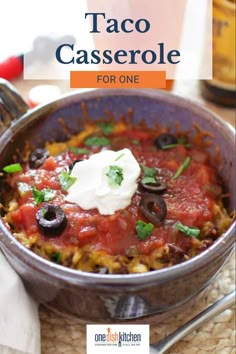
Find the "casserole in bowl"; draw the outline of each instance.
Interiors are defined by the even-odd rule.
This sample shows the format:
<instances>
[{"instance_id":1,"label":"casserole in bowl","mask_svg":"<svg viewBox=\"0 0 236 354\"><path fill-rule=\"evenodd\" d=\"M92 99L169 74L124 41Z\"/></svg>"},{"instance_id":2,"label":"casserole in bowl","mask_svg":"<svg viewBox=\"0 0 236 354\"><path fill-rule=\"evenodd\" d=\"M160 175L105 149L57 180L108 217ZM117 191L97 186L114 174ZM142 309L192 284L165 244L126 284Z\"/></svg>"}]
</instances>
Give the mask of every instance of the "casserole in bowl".
<instances>
[{"instance_id":1,"label":"casserole in bowl","mask_svg":"<svg viewBox=\"0 0 236 354\"><path fill-rule=\"evenodd\" d=\"M167 311L172 308L177 307L189 300L207 285L223 265L233 246L233 225L206 250L192 259L165 269L161 269L139 274L103 274L89 273L63 267L42 258L28 250L17 241L6 223L1 220L1 248L9 261L21 276L27 288L36 299L60 311L77 316L88 321L110 321L116 319L131 319ZM8 89L3 89L5 96L5 118L9 117L9 111L13 112L13 117L22 116L12 122L10 127L2 128L3 132L1 138L1 168L22 158L26 145L34 148L43 147L47 141L65 141L68 137L68 133L75 134L84 129L85 124L89 121L96 121L102 118L106 118L107 112L112 112L115 120L119 120L121 116L130 116L132 111L135 126L144 119L149 127L153 127L156 123L169 128L171 134L175 132L176 121L183 132L190 131L195 123L204 131L211 132L213 144L208 149L210 154L214 155L217 146L220 152L220 166L218 170L230 193L230 211L234 208L233 190L234 180L234 157L227 152L234 149L234 136L232 128L209 112L204 110L192 103L171 95L162 92L125 90L97 91L81 94L73 93L47 105L37 108L30 112L26 112L27 108L22 101L15 101L15 94L10 104L9 93Z\"/></svg>"}]
</instances>

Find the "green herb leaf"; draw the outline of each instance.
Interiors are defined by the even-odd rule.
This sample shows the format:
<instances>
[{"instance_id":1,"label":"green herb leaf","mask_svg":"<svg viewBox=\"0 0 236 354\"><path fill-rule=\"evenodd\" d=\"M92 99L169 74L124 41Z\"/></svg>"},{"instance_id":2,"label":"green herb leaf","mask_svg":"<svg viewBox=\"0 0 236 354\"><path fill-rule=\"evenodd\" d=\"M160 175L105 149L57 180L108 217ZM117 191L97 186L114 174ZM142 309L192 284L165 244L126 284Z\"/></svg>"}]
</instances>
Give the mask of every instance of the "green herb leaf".
<instances>
[{"instance_id":1,"label":"green herb leaf","mask_svg":"<svg viewBox=\"0 0 236 354\"><path fill-rule=\"evenodd\" d=\"M113 132L114 128L114 124L111 122L100 122L102 123L98 123L99 128L100 128L105 135L109 135Z\"/></svg>"},{"instance_id":2,"label":"green herb leaf","mask_svg":"<svg viewBox=\"0 0 236 354\"><path fill-rule=\"evenodd\" d=\"M183 173L183 171L189 167L191 160L191 158L189 157L187 157L184 162L180 165L177 171L173 177L171 178L176 179Z\"/></svg>"},{"instance_id":3,"label":"green herb leaf","mask_svg":"<svg viewBox=\"0 0 236 354\"><path fill-rule=\"evenodd\" d=\"M87 146L105 146L110 144L110 140L105 137L91 136L86 139L85 138L84 144Z\"/></svg>"},{"instance_id":4,"label":"green herb leaf","mask_svg":"<svg viewBox=\"0 0 236 354\"><path fill-rule=\"evenodd\" d=\"M136 226L137 236L139 240L143 240L150 236L151 235L154 228L154 225L151 223L146 223L140 220L139 219L136 223Z\"/></svg>"},{"instance_id":5,"label":"green herb leaf","mask_svg":"<svg viewBox=\"0 0 236 354\"><path fill-rule=\"evenodd\" d=\"M32 186L32 190L34 199L36 205L41 204L39 203L43 202L43 192L39 190L34 186Z\"/></svg>"},{"instance_id":6,"label":"green herb leaf","mask_svg":"<svg viewBox=\"0 0 236 354\"><path fill-rule=\"evenodd\" d=\"M57 177L59 177L59 181L61 185L62 188L67 191L75 182L77 178L75 177L70 176L68 173L64 172L63 172Z\"/></svg>"},{"instance_id":7,"label":"green herb leaf","mask_svg":"<svg viewBox=\"0 0 236 354\"><path fill-rule=\"evenodd\" d=\"M43 207L42 209L41 207L41 212L43 217L46 215L47 211L47 209Z\"/></svg>"},{"instance_id":8,"label":"green herb leaf","mask_svg":"<svg viewBox=\"0 0 236 354\"><path fill-rule=\"evenodd\" d=\"M144 175L142 179L142 183L145 184L156 184L157 180L156 179L156 170L155 168L151 168L146 166L142 164L140 164L140 166L142 169L144 173Z\"/></svg>"},{"instance_id":9,"label":"green herb leaf","mask_svg":"<svg viewBox=\"0 0 236 354\"><path fill-rule=\"evenodd\" d=\"M189 227L184 225L180 222L179 221L175 224L175 228L180 231L184 233L185 235L189 237L196 238L198 237L200 233L200 229L199 229L195 227Z\"/></svg>"},{"instance_id":10,"label":"green herb leaf","mask_svg":"<svg viewBox=\"0 0 236 354\"><path fill-rule=\"evenodd\" d=\"M32 190L34 199L36 205L40 204L42 202L46 202L50 201L55 198L56 192L57 191L54 191L49 188L41 190L39 190L34 186L32 186Z\"/></svg>"},{"instance_id":11,"label":"green herb leaf","mask_svg":"<svg viewBox=\"0 0 236 354\"><path fill-rule=\"evenodd\" d=\"M4 167L3 166L3 171L7 173L13 173L20 172L22 171L22 167L19 163L15 163L15 164L8 165Z\"/></svg>"},{"instance_id":12,"label":"green herb leaf","mask_svg":"<svg viewBox=\"0 0 236 354\"><path fill-rule=\"evenodd\" d=\"M132 143L135 145L140 145L140 141L136 139L135 139L131 141L133 142Z\"/></svg>"},{"instance_id":13,"label":"green herb leaf","mask_svg":"<svg viewBox=\"0 0 236 354\"><path fill-rule=\"evenodd\" d=\"M142 181L143 184L156 184L157 183L156 178L152 177L150 177L146 176L148 177L143 177L141 181Z\"/></svg>"},{"instance_id":14,"label":"green herb leaf","mask_svg":"<svg viewBox=\"0 0 236 354\"><path fill-rule=\"evenodd\" d=\"M178 144L185 144L186 142L186 137L182 136L181 135L178 139Z\"/></svg>"},{"instance_id":15,"label":"green herb leaf","mask_svg":"<svg viewBox=\"0 0 236 354\"><path fill-rule=\"evenodd\" d=\"M89 150L84 148L79 148L72 146L70 146L69 149L70 151L76 154L89 154Z\"/></svg>"},{"instance_id":16,"label":"green herb leaf","mask_svg":"<svg viewBox=\"0 0 236 354\"><path fill-rule=\"evenodd\" d=\"M113 185L121 185L122 182L124 178L123 175L123 169L121 167L113 165L114 166L109 166L109 170L107 174L106 175L109 179L110 184Z\"/></svg>"},{"instance_id":17,"label":"green herb leaf","mask_svg":"<svg viewBox=\"0 0 236 354\"><path fill-rule=\"evenodd\" d=\"M57 263L61 263L61 259L62 255L61 252L55 252L57 253L50 254L50 259L55 262Z\"/></svg>"},{"instance_id":18,"label":"green herb leaf","mask_svg":"<svg viewBox=\"0 0 236 354\"><path fill-rule=\"evenodd\" d=\"M183 146L188 148L192 147L192 144L183 144L177 143L179 144L174 144L164 145L162 148L162 150L166 150L174 148L180 145L184 145Z\"/></svg>"},{"instance_id":19,"label":"green herb leaf","mask_svg":"<svg viewBox=\"0 0 236 354\"><path fill-rule=\"evenodd\" d=\"M122 158L125 154L126 153L123 153L119 155L115 160L116 161L117 161Z\"/></svg>"},{"instance_id":20,"label":"green herb leaf","mask_svg":"<svg viewBox=\"0 0 236 354\"><path fill-rule=\"evenodd\" d=\"M140 164L140 168L141 167L143 171L145 176L148 177L155 177L156 175L156 170L155 168L151 168L146 166L142 164Z\"/></svg>"}]
</instances>

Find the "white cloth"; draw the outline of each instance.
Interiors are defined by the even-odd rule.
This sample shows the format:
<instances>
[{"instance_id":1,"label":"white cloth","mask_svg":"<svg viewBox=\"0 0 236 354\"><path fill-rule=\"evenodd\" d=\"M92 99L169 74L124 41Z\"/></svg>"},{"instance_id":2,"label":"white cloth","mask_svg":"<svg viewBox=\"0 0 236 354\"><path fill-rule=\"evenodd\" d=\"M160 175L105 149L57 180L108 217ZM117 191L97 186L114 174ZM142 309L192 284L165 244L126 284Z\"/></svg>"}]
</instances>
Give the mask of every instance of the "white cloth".
<instances>
[{"instance_id":1,"label":"white cloth","mask_svg":"<svg viewBox=\"0 0 236 354\"><path fill-rule=\"evenodd\" d=\"M23 284L20 278L10 266L3 255L0 250L0 354L40 354L41 351L40 346L40 325L38 313L38 306L25 291Z\"/></svg>"}]
</instances>

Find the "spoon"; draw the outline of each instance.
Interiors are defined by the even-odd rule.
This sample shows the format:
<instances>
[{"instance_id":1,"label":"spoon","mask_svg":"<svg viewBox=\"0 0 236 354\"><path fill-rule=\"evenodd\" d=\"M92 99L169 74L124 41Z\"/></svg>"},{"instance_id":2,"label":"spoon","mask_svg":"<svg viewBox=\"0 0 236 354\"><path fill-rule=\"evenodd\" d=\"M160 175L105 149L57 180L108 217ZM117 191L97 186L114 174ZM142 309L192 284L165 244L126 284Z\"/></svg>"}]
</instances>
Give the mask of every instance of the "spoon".
<instances>
[{"instance_id":1,"label":"spoon","mask_svg":"<svg viewBox=\"0 0 236 354\"><path fill-rule=\"evenodd\" d=\"M235 304L235 290L234 290L212 305L207 308L199 314L179 328L169 335L163 339L155 343L150 346L151 350L151 354L161 354L168 350L171 346L191 332L207 321L208 321L217 315Z\"/></svg>"}]
</instances>

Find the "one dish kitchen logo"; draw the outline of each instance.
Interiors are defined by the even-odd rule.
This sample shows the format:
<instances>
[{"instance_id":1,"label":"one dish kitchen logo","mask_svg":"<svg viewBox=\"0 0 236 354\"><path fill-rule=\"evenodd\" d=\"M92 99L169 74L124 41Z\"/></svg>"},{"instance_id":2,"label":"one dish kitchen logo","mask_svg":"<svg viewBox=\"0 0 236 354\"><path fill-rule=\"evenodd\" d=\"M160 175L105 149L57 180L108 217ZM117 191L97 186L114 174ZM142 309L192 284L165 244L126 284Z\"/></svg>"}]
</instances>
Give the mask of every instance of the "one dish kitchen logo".
<instances>
[{"instance_id":1,"label":"one dish kitchen logo","mask_svg":"<svg viewBox=\"0 0 236 354\"><path fill-rule=\"evenodd\" d=\"M121 331L123 332L117 332L116 330L114 333L110 327L107 328L107 333L98 333L94 335L95 345L102 345L106 346L107 345L112 346L116 346L121 347L122 345L129 346L140 346L142 339L142 334L140 333L132 333L131 331L127 332Z\"/></svg>"},{"instance_id":2,"label":"one dish kitchen logo","mask_svg":"<svg viewBox=\"0 0 236 354\"><path fill-rule=\"evenodd\" d=\"M149 325L87 325L87 354L102 354L111 353L111 350L116 352L120 354L126 353L133 354L144 354L149 353Z\"/></svg>"}]
</instances>

